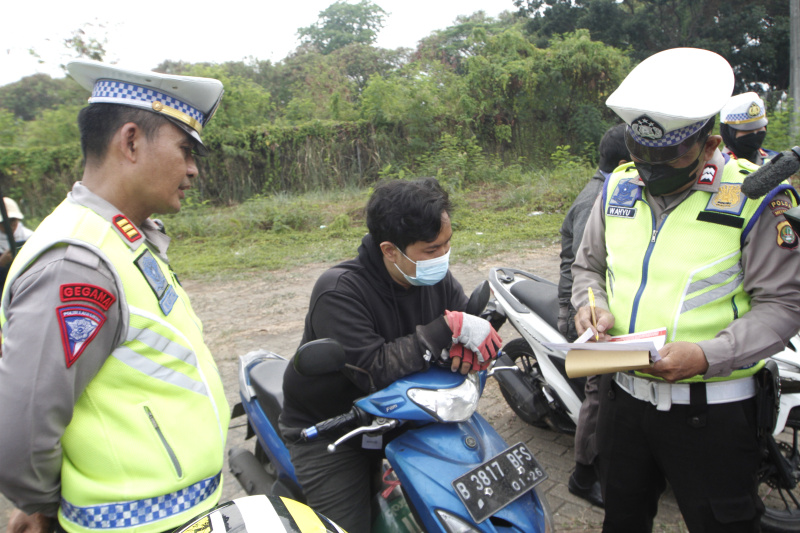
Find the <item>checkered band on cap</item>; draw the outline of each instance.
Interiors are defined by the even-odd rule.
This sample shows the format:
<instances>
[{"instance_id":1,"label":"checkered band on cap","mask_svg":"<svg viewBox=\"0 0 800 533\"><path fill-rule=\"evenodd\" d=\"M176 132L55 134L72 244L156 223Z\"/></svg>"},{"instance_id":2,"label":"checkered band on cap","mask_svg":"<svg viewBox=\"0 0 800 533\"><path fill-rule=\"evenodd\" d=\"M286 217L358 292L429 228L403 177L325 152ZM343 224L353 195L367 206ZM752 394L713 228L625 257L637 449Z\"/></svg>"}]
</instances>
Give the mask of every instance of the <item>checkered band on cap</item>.
<instances>
[{"instance_id":1,"label":"checkered band on cap","mask_svg":"<svg viewBox=\"0 0 800 533\"><path fill-rule=\"evenodd\" d=\"M727 123L735 123L752 122L760 119L766 116L762 113L757 116L751 116L747 113L731 113L726 116L724 122Z\"/></svg>"},{"instance_id":2,"label":"checkered band on cap","mask_svg":"<svg viewBox=\"0 0 800 533\"><path fill-rule=\"evenodd\" d=\"M205 115L194 107L173 97L152 89L125 82L108 80L98 80L95 85L89 103L96 103L102 102L111 103L124 103L139 102L150 104L157 101L187 115L197 121L201 125L205 125Z\"/></svg>"},{"instance_id":3,"label":"checkered band on cap","mask_svg":"<svg viewBox=\"0 0 800 533\"><path fill-rule=\"evenodd\" d=\"M62 499L61 504L62 513L66 519L80 526L91 529L114 529L134 527L160 520L165 519L188 510L212 496L217 489L221 478L221 473L170 494L136 501L120 502L84 507L78 507Z\"/></svg>"},{"instance_id":4,"label":"checkered band on cap","mask_svg":"<svg viewBox=\"0 0 800 533\"><path fill-rule=\"evenodd\" d=\"M655 139L645 138L638 135L634 130L629 127L629 131L636 143L649 148L658 148L675 146L681 143L696 133L707 123L708 118L678 129L667 132L661 138Z\"/></svg>"}]
</instances>

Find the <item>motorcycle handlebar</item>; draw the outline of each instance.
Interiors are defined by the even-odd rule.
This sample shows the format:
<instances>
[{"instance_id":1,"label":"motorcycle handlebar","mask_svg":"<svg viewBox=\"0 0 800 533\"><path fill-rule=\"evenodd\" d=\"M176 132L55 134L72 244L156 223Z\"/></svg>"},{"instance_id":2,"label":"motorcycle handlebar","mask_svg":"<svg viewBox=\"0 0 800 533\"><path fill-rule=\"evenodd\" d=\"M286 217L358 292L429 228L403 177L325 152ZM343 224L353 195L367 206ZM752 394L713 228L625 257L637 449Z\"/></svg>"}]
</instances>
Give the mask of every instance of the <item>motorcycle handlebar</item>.
<instances>
[{"instance_id":1,"label":"motorcycle handlebar","mask_svg":"<svg viewBox=\"0 0 800 533\"><path fill-rule=\"evenodd\" d=\"M361 411L355 405L351 410L346 413L327 419L301 431L301 438L307 441L313 440L319 436L358 421L361 419Z\"/></svg>"}]
</instances>

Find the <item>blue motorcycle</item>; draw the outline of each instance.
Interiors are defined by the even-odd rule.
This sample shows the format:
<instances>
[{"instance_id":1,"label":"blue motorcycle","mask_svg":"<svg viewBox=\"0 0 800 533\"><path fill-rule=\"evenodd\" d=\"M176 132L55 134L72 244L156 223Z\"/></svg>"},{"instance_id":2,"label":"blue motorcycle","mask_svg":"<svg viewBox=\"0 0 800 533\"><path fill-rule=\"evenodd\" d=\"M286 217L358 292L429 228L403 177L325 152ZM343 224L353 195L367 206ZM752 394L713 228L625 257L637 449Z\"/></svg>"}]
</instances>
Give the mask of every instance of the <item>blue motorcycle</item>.
<instances>
[{"instance_id":1,"label":"blue motorcycle","mask_svg":"<svg viewBox=\"0 0 800 533\"><path fill-rule=\"evenodd\" d=\"M548 476L530 450L522 442L509 446L476 410L486 379L500 367L465 376L432 366L428 371L411 375L356 401L350 411L302 430L302 438L310 439L352 428L328 447L331 452L344 441L360 435L381 435L391 430L394 437L385 447L387 489L375 498L382 509L392 511L381 513L372 531L419 531L451 533L494 532L542 533L553 531L552 517L546 500L536 488ZM284 496L305 502L286 447L278 431L277 421L283 404L282 381L286 366L292 363L300 374L320 375L345 369L345 354L337 342L324 338L303 345L291 361L263 349L239 357L240 403L234 409L233 416L247 415L248 437L257 436L255 454L236 447L229 452L231 470L247 493ZM488 285L484 284L471 298L470 309L488 300Z\"/></svg>"}]
</instances>

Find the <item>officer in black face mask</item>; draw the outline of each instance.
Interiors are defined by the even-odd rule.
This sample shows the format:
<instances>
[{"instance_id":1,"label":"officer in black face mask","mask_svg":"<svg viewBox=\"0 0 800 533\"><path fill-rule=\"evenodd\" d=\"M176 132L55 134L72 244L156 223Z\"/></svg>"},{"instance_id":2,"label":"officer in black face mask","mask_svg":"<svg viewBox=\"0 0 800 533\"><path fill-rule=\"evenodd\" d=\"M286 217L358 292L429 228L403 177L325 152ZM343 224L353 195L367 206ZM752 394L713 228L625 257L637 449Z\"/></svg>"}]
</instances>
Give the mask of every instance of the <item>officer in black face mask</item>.
<instances>
[{"instance_id":1,"label":"officer in black face mask","mask_svg":"<svg viewBox=\"0 0 800 533\"><path fill-rule=\"evenodd\" d=\"M761 458L755 421L756 375L766 358L782 349L800 322L800 291L798 240L782 213L797 203L797 192L784 183L759 200L748 199L740 189L745 176L759 168L746 159L724 156L718 149L722 137L711 134L716 117L730 98L734 83L733 70L724 58L707 50L680 48L657 52L635 67L605 103L626 122L626 146L634 163L619 166L609 177L591 212L572 268L573 286L571 303L578 311L574 321L578 335L590 328L601 343L611 336L665 328L667 341L654 364L639 371L601 375L596 437L599 470L605 508L603 533L651 532L660 497L669 483L689 531L711 533L752 533L759 530L759 514L764 510L754 482ZM595 301L594 322L588 299L590 287Z\"/></svg>"},{"instance_id":2,"label":"officer in black face mask","mask_svg":"<svg viewBox=\"0 0 800 533\"><path fill-rule=\"evenodd\" d=\"M768 121L763 100L753 91L733 96L720 112L720 131L725 147L723 151L735 158L742 158L760 166L775 156L777 152L761 148L766 135Z\"/></svg>"}]
</instances>

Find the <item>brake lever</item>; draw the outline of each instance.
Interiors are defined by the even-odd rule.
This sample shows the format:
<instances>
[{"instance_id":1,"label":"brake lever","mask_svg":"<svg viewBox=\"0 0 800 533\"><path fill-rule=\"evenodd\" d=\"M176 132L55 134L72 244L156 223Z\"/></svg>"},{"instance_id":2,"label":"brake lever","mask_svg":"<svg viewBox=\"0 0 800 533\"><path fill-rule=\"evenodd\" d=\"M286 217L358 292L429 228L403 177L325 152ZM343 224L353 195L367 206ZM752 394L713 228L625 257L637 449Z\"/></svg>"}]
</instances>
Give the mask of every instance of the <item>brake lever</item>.
<instances>
[{"instance_id":1,"label":"brake lever","mask_svg":"<svg viewBox=\"0 0 800 533\"><path fill-rule=\"evenodd\" d=\"M494 366L489 370L487 372L487 377L493 376L496 372L501 371L520 371L520 368L517 366Z\"/></svg>"},{"instance_id":2,"label":"brake lever","mask_svg":"<svg viewBox=\"0 0 800 533\"><path fill-rule=\"evenodd\" d=\"M400 424L400 420L392 419L376 418L370 426L363 426L350 431L338 439L334 443L327 445L327 451L330 453L334 453L337 447L337 446L355 436L366 433L370 433L382 430L388 430L396 427Z\"/></svg>"}]
</instances>

